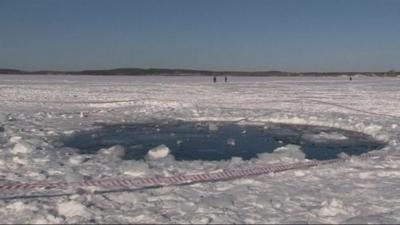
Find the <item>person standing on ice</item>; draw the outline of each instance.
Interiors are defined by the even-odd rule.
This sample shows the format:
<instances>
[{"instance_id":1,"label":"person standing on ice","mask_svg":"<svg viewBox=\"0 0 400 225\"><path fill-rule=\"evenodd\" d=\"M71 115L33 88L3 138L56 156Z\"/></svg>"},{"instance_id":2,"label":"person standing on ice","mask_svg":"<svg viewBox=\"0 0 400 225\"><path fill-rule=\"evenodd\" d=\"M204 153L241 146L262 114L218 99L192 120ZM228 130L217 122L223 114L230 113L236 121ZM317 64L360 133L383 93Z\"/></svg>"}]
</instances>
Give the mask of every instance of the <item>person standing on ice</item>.
<instances>
[{"instance_id":1,"label":"person standing on ice","mask_svg":"<svg viewBox=\"0 0 400 225\"><path fill-rule=\"evenodd\" d=\"M213 78L213 83L216 83L217 81L217 79L215 75Z\"/></svg>"},{"instance_id":2,"label":"person standing on ice","mask_svg":"<svg viewBox=\"0 0 400 225\"><path fill-rule=\"evenodd\" d=\"M227 79L228 81L227 76L225 76L224 81L225 79L225 83L227 83Z\"/></svg>"}]
</instances>

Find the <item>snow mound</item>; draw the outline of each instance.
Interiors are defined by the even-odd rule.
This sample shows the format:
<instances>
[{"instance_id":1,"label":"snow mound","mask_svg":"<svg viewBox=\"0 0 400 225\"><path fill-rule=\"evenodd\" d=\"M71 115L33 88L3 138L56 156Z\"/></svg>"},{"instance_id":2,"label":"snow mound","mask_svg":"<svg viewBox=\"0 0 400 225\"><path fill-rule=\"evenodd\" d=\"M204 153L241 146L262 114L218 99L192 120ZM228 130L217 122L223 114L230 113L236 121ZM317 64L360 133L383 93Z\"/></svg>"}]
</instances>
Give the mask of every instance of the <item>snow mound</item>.
<instances>
[{"instance_id":1,"label":"snow mound","mask_svg":"<svg viewBox=\"0 0 400 225\"><path fill-rule=\"evenodd\" d=\"M16 154L20 153L23 154L27 154L32 153L35 148L34 146L22 140L19 140L15 145L13 149L12 150L13 153Z\"/></svg>"},{"instance_id":2,"label":"snow mound","mask_svg":"<svg viewBox=\"0 0 400 225\"><path fill-rule=\"evenodd\" d=\"M318 215L322 217L331 217L335 216L339 214L346 214L346 210L344 207L343 202L334 198L329 201L326 201L322 202L321 206L322 206L318 212Z\"/></svg>"},{"instance_id":3,"label":"snow mound","mask_svg":"<svg viewBox=\"0 0 400 225\"><path fill-rule=\"evenodd\" d=\"M170 149L165 145L163 144L149 150L146 156L147 159L153 160L160 159L164 158L168 156L170 152Z\"/></svg>"},{"instance_id":4,"label":"snow mound","mask_svg":"<svg viewBox=\"0 0 400 225\"><path fill-rule=\"evenodd\" d=\"M147 175L149 171L149 167L147 163L142 162L138 161L128 160L130 161L123 161L120 168L121 173L125 174L123 175L136 176L143 176Z\"/></svg>"},{"instance_id":5,"label":"snow mound","mask_svg":"<svg viewBox=\"0 0 400 225\"><path fill-rule=\"evenodd\" d=\"M86 158L80 155L74 155L70 157L68 161L69 161L70 164L75 165L80 165L85 159Z\"/></svg>"},{"instance_id":6,"label":"snow mound","mask_svg":"<svg viewBox=\"0 0 400 225\"><path fill-rule=\"evenodd\" d=\"M39 215L39 217L32 221L32 224L61 224L63 222L62 218L56 217L54 215L48 214L46 215Z\"/></svg>"},{"instance_id":7,"label":"snow mound","mask_svg":"<svg viewBox=\"0 0 400 225\"><path fill-rule=\"evenodd\" d=\"M18 143L18 141L22 140L22 137L18 136L12 136L9 140L10 143Z\"/></svg>"},{"instance_id":8,"label":"snow mound","mask_svg":"<svg viewBox=\"0 0 400 225\"><path fill-rule=\"evenodd\" d=\"M125 156L125 148L123 146L119 145L116 145L109 148L105 148L98 150L97 154L103 156L105 156L113 158L121 158Z\"/></svg>"},{"instance_id":9,"label":"snow mound","mask_svg":"<svg viewBox=\"0 0 400 225\"><path fill-rule=\"evenodd\" d=\"M76 217L76 216L85 218L89 218L91 215L87 208L83 205L80 203L76 201L69 201L67 202L62 202L58 204L57 205L57 210L58 214L65 216L67 218Z\"/></svg>"},{"instance_id":10,"label":"snow mound","mask_svg":"<svg viewBox=\"0 0 400 225\"><path fill-rule=\"evenodd\" d=\"M39 209L33 204L27 204L23 202L15 202L6 206L7 211L8 210L15 211L22 211L27 210L32 211L36 211Z\"/></svg>"},{"instance_id":11,"label":"snow mound","mask_svg":"<svg viewBox=\"0 0 400 225\"><path fill-rule=\"evenodd\" d=\"M25 165L29 164L30 160L26 157L22 157L14 156L12 159L13 162L17 164Z\"/></svg>"}]
</instances>

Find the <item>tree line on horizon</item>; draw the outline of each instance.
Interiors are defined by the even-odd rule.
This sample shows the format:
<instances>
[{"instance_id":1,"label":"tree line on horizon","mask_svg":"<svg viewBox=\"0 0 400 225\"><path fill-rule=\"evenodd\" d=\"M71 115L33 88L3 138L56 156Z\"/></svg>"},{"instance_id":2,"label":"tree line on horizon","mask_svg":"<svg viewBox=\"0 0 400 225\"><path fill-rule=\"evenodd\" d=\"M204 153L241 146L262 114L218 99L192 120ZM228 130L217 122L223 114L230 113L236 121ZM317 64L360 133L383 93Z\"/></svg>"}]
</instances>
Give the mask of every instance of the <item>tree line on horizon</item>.
<instances>
[{"instance_id":1,"label":"tree line on horizon","mask_svg":"<svg viewBox=\"0 0 400 225\"><path fill-rule=\"evenodd\" d=\"M37 71L27 71L15 69L0 69L0 74L10 74L33 75L37 75L41 74L48 75L121 75L128 76L151 75L177 76L175 75L190 76L200 75L209 76L223 76L227 75L232 76L331 76L354 75L362 74L368 76L399 76L400 72L392 70L385 72L295 72L273 71L220 71L202 70L180 69L167 69L151 68L147 69L137 68L123 68L100 70L92 70L70 71L41 70Z\"/></svg>"}]
</instances>

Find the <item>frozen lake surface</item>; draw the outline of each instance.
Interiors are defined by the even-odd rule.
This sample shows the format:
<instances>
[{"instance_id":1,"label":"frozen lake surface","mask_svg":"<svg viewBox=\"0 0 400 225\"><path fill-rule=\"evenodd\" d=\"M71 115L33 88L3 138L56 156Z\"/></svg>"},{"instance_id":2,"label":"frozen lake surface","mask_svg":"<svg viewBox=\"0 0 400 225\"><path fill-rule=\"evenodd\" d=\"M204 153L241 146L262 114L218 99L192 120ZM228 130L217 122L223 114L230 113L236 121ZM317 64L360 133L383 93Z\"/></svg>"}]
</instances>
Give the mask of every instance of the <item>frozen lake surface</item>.
<instances>
[{"instance_id":1,"label":"frozen lake surface","mask_svg":"<svg viewBox=\"0 0 400 225\"><path fill-rule=\"evenodd\" d=\"M316 151L325 142L347 143L336 150L350 154L358 154L364 151L388 154L388 158L361 160L356 159L340 163L233 180L132 191L119 191L111 193L94 194L92 189L72 189L57 191L44 190L40 192L7 190L0 190L0 222L6 223L265 223L400 223L400 198L397 193L400 182L400 161L397 156L400 152L400 79L357 76L351 82L345 77L296 78L290 77L229 77L229 82L213 84L210 77L162 77L156 76L138 77L102 76L35 76L0 75L0 183L73 182L91 179L154 177L204 173L223 170L264 166L274 163L307 162L307 158L320 157L311 153L325 154L327 150ZM188 126L191 134L208 135L210 130L222 130L224 134L208 140L217 144L222 151L242 144L257 148L261 141L243 137L241 127L268 127L272 124L287 124L285 134L303 132L302 141L281 140L274 150L250 156L225 155L221 160L179 160L173 145L168 144L169 137L154 148L148 145L147 155L141 159L129 158L130 145L113 144L114 129L125 123L130 133L129 124L154 124L162 127L163 121L182 121L189 124L208 123L207 132L192 132L193 126ZM86 138L85 134L92 134L101 130L100 124L115 124L102 131L110 139L104 145L91 148L90 152L83 152L76 148L69 147L59 138ZM210 122L239 124L232 127L209 126ZM42 195L42 198L7 198L5 197ZM188 144L182 151L208 143ZM385 145L369 145L370 138ZM160 133L170 135L174 131L160 129ZM133 141L124 134L116 138L125 137L126 143ZM63 193L71 195L48 196Z\"/></svg>"}]
</instances>

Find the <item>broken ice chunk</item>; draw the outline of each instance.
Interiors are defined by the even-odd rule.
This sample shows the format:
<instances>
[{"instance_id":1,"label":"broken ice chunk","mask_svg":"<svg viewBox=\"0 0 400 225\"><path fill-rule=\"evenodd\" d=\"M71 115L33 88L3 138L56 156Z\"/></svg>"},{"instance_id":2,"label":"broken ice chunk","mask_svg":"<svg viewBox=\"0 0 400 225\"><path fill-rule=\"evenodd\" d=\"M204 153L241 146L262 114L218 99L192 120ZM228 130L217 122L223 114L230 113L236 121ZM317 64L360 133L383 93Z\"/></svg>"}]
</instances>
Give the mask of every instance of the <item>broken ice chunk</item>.
<instances>
[{"instance_id":1,"label":"broken ice chunk","mask_svg":"<svg viewBox=\"0 0 400 225\"><path fill-rule=\"evenodd\" d=\"M114 158L121 158L125 156L125 148L123 146L119 145L116 145L109 148L103 148L99 150L98 150L97 154L100 155L109 157Z\"/></svg>"},{"instance_id":2,"label":"broken ice chunk","mask_svg":"<svg viewBox=\"0 0 400 225\"><path fill-rule=\"evenodd\" d=\"M236 143L235 139L231 138L229 138L228 140L227 138L226 144L230 146L235 146L236 144Z\"/></svg>"},{"instance_id":3,"label":"broken ice chunk","mask_svg":"<svg viewBox=\"0 0 400 225\"><path fill-rule=\"evenodd\" d=\"M146 156L147 159L154 160L164 158L168 156L170 152L170 149L165 145L163 144L149 150Z\"/></svg>"},{"instance_id":4,"label":"broken ice chunk","mask_svg":"<svg viewBox=\"0 0 400 225\"><path fill-rule=\"evenodd\" d=\"M217 125L213 123L209 124L209 130L211 131L215 131L213 132L218 131L218 129L219 129Z\"/></svg>"}]
</instances>

